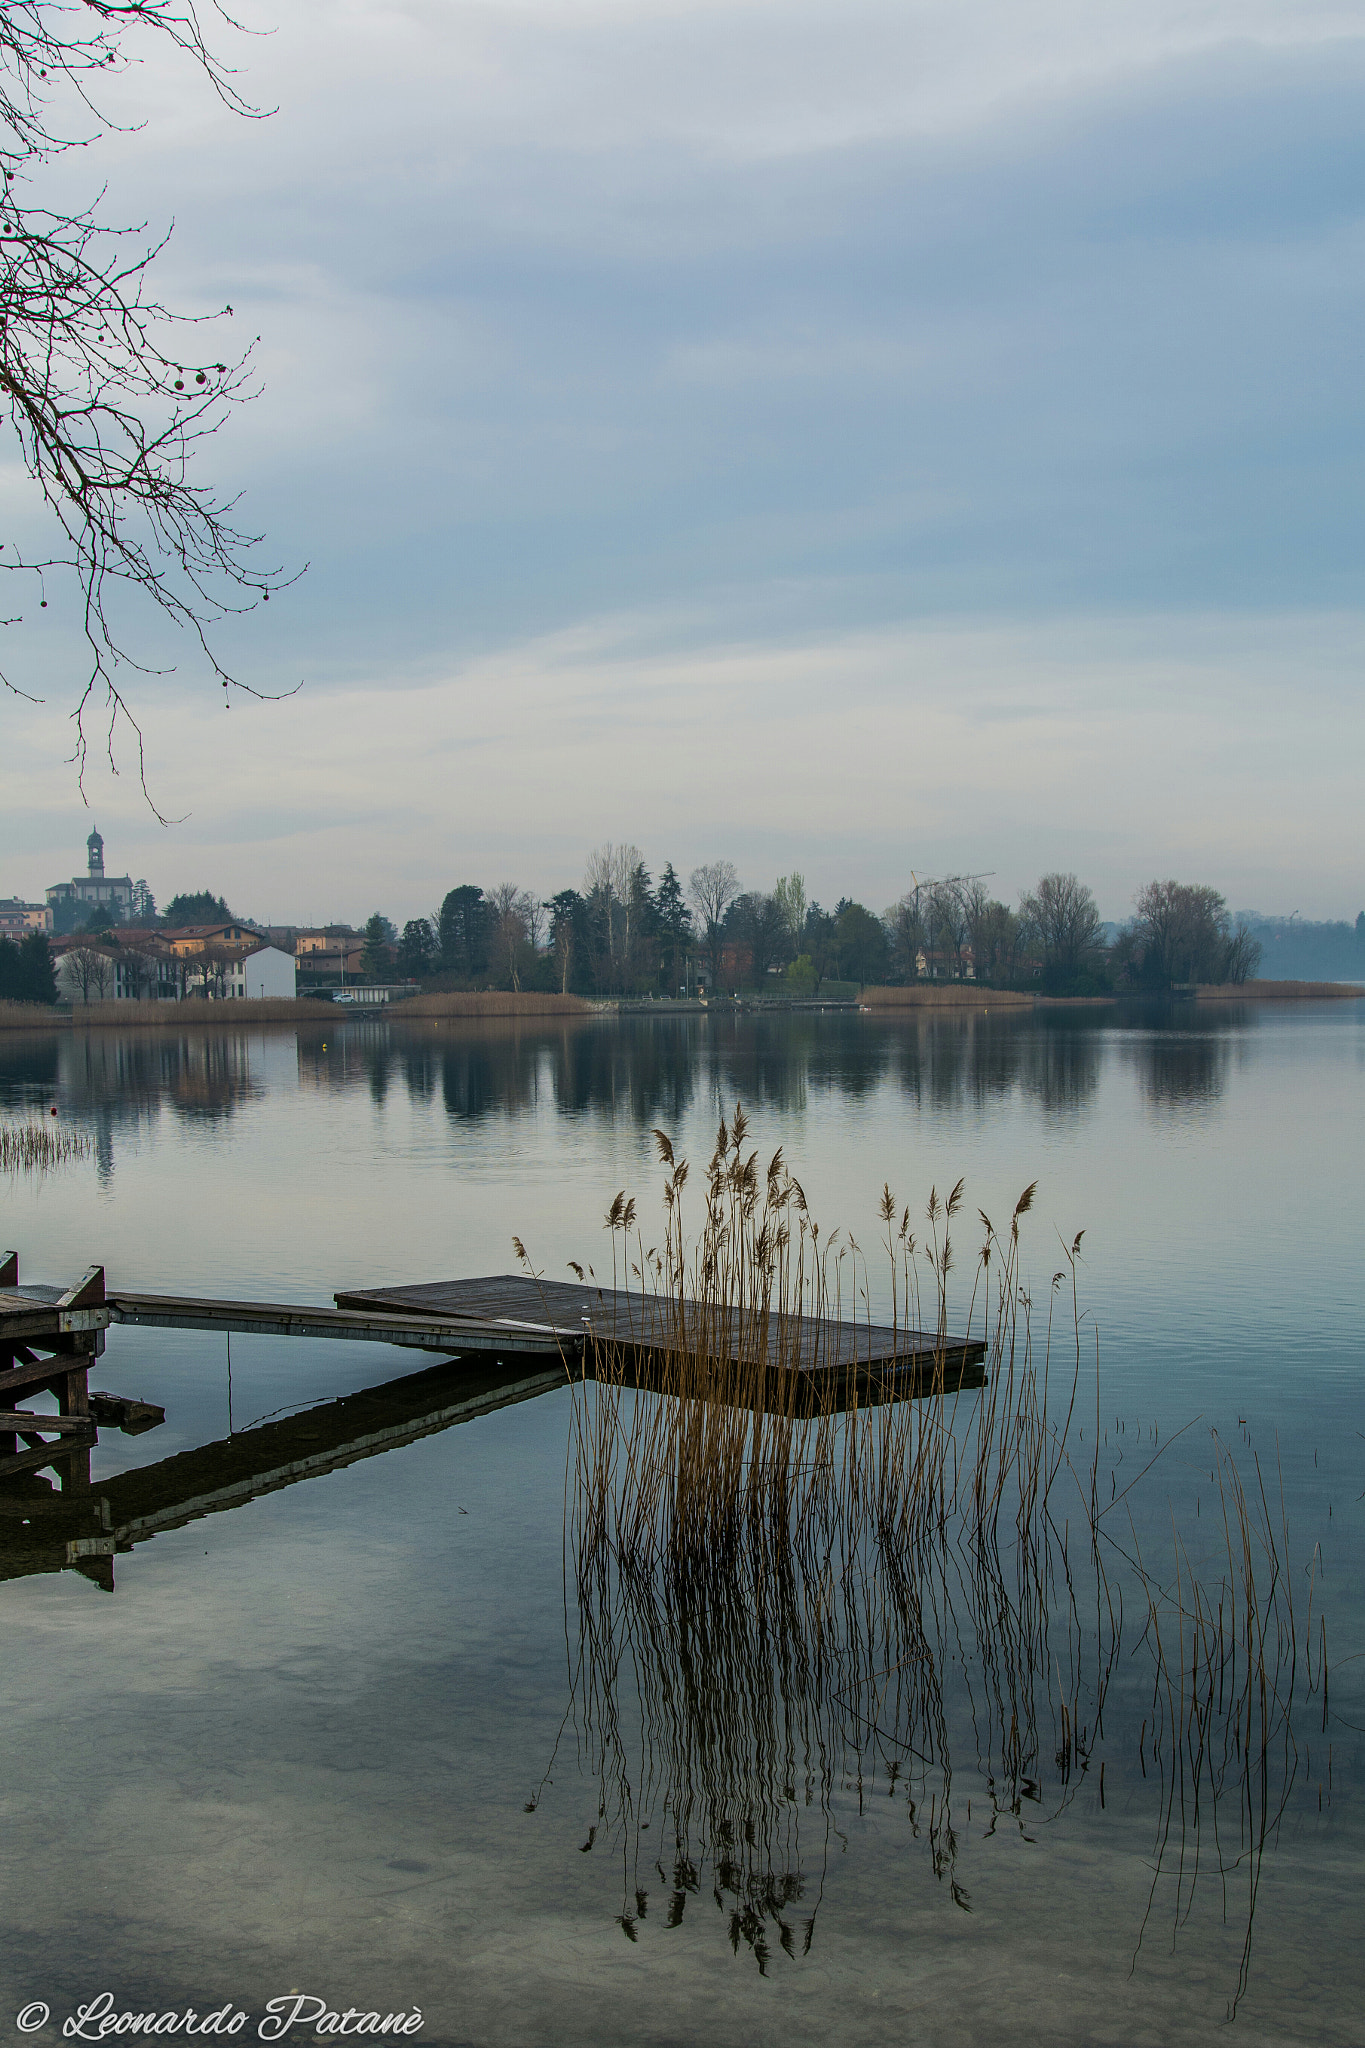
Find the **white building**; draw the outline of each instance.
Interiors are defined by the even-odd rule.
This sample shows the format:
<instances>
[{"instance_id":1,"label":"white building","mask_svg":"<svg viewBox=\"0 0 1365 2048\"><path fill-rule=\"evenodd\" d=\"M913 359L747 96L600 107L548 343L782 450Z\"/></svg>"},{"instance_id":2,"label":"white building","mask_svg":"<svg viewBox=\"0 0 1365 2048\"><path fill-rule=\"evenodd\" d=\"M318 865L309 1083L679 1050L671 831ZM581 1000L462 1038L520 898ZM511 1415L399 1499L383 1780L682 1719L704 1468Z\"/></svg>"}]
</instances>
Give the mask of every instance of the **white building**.
<instances>
[{"instance_id":1,"label":"white building","mask_svg":"<svg viewBox=\"0 0 1365 2048\"><path fill-rule=\"evenodd\" d=\"M222 999L293 999L297 993L294 956L262 944L179 959L171 952L94 942L78 938L58 943L55 969L60 1000L74 1004L129 1000Z\"/></svg>"},{"instance_id":2,"label":"white building","mask_svg":"<svg viewBox=\"0 0 1365 2048\"><path fill-rule=\"evenodd\" d=\"M225 974L225 992L229 997L256 999L294 999L296 995L296 963L293 955L265 944L232 960Z\"/></svg>"}]
</instances>

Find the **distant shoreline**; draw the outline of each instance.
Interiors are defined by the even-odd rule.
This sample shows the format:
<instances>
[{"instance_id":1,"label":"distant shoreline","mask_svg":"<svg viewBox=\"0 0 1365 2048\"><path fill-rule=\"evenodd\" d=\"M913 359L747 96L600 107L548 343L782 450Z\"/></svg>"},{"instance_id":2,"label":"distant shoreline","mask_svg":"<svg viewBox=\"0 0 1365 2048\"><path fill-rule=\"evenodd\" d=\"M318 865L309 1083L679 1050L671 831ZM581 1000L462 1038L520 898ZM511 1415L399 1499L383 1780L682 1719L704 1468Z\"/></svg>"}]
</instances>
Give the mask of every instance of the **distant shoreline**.
<instances>
[{"instance_id":1,"label":"distant shoreline","mask_svg":"<svg viewBox=\"0 0 1365 2048\"><path fill-rule=\"evenodd\" d=\"M405 1016L461 1019L590 1016L597 1007L580 998L535 992L485 992L437 993L405 999L395 1004L353 1005L306 998L229 998L218 1000L113 1001L89 1005L62 1006L0 1002L0 1030L57 1028L84 1029L112 1027L204 1028L233 1023L342 1023L359 1018Z\"/></svg>"},{"instance_id":2,"label":"distant shoreline","mask_svg":"<svg viewBox=\"0 0 1365 2048\"><path fill-rule=\"evenodd\" d=\"M1207 1002L1258 1002L1356 998L1365 997L1365 987L1355 983L1251 980L1239 984L1199 985L1159 991L1126 991L1080 996L1053 996L1034 991L998 990L969 982L863 989L861 1007L877 1014L915 1008L1089 1008L1113 1006L1123 1002L1165 1000Z\"/></svg>"},{"instance_id":3,"label":"distant shoreline","mask_svg":"<svg viewBox=\"0 0 1365 2048\"><path fill-rule=\"evenodd\" d=\"M315 999L240 999L102 1003L80 1007L0 1002L0 1031L121 1028L219 1028L228 1024L344 1023L368 1017L462 1020L523 1020L659 1014L787 1013L788 1004L721 1000L711 1005L625 999L595 1001L571 995L482 991L432 993L385 1005L342 1005ZM1292 981L1249 981L1243 984L1207 985L1167 992L1050 996L1030 991L993 989L969 982L864 988L858 1004L842 1003L835 1007L884 1016L923 1010L975 1010L1093 1009L1159 997L1207 1003L1254 1003L1365 998L1365 986L1352 983ZM818 999L796 1005L805 1013L823 1008Z\"/></svg>"}]
</instances>

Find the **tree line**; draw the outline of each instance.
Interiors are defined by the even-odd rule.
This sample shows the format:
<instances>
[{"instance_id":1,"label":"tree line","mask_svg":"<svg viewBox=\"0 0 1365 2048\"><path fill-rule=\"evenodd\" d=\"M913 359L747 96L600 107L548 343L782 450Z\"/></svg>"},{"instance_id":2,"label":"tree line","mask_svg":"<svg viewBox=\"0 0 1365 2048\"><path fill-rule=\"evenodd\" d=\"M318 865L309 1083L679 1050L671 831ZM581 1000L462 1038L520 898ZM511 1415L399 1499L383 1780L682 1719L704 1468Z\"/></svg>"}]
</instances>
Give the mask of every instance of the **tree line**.
<instances>
[{"instance_id":1,"label":"tree line","mask_svg":"<svg viewBox=\"0 0 1365 2048\"><path fill-rule=\"evenodd\" d=\"M781 876L770 889L744 889L734 864L722 859L694 867L684 881L669 861L656 881L637 846L608 844L590 854L582 884L543 899L509 881L489 889L466 882L451 889L431 917L408 920L399 934L378 912L367 923L365 970L380 979L387 971L441 986L552 990L606 996L773 990L808 996L832 982L861 986L969 979L994 987L1032 987L1055 993L1159 990L1186 982L1242 982L1256 971L1260 945L1208 885L1153 880L1136 894L1133 917L1115 931L1104 926L1092 891L1075 874L1047 873L1012 906L990 895L978 877L956 877L915 885L881 913L845 897L830 910L808 897L802 874Z\"/></svg>"}]
</instances>

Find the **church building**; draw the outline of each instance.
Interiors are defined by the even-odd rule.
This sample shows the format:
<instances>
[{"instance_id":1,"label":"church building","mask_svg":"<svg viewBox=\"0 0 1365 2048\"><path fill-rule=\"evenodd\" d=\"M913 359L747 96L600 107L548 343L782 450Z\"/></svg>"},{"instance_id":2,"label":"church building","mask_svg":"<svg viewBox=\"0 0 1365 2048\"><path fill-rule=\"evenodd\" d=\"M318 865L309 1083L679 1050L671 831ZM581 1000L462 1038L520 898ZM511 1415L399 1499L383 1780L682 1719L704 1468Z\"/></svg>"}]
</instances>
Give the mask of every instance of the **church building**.
<instances>
[{"instance_id":1,"label":"church building","mask_svg":"<svg viewBox=\"0 0 1365 2048\"><path fill-rule=\"evenodd\" d=\"M66 932L83 923L93 908L100 904L106 908L114 922L128 922L135 887L129 876L106 876L104 864L104 843L97 829L90 833L87 843L89 873L51 886L45 891L55 932Z\"/></svg>"}]
</instances>

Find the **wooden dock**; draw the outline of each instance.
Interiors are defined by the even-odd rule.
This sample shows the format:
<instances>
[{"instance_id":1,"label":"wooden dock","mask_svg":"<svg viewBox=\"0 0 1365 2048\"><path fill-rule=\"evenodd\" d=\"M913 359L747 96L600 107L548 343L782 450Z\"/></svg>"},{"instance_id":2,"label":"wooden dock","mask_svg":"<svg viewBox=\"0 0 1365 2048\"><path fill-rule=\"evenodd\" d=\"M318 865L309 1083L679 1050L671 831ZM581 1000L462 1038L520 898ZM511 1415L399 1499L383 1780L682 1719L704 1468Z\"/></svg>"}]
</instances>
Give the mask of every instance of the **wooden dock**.
<instances>
[{"instance_id":1,"label":"wooden dock","mask_svg":"<svg viewBox=\"0 0 1365 2048\"><path fill-rule=\"evenodd\" d=\"M112 1322L144 1327L386 1343L442 1355L525 1353L557 1357L561 1348L554 1334L544 1328L528 1329L467 1314L425 1314L366 1305L355 1309L216 1298L155 1295L120 1291L107 1297Z\"/></svg>"},{"instance_id":2,"label":"wooden dock","mask_svg":"<svg viewBox=\"0 0 1365 2048\"><path fill-rule=\"evenodd\" d=\"M631 1291L506 1275L338 1292L335 1307L106 1290L104 1270L95 1266L72 1288L19 1284L17 1257L0 1254L0 1482L51 1466L67 1493L89 1494L90 1454L101 1425L137 1432L165 1419L154 1405L89 1389L88 1373L111 1325L369 1342L466 1362L466 1370L536 1362L549 1376L545 1384L562 1384L566 1368L592 1376L608 1361L643 1385L660 1384L665 1360L677 1352L679 1336L710 1357L752 1366L764 1351L772 1377L749 1388L744 1400L811 1410L982 1384L984 1349L982 1342L862 1321L742 1317L738 1312ZM41 1395L56 1396L56 1414L27 1405Z\"/></svg>"},{"instance_id":3,"label":"wooden dock","mask_svg":"<svg viewBox=\"0 0 1365 2048\"><path fill-rule=\"evenodd\" d=\"M679 1334L713 1356L751 1363L765 1344L768 1365L808 1379L874 1382L891 1391L910 1392L945 1375L948 1385L965 1385L985 1360L984 1342L866 1321L783 1317L773 1314L762 1323L733 1311L598 1285L539 1281L523 1275L500 1276L338 1292L337 1307L360 1312L471 1319L506 1330L509 1346L519 1333L556 1342L566 1356L590 1369L605 1348L628 1353L647 1379L649 1367L677 1346Z\"/></svg>"},{"instance_id":4,"label":"wooden dock","mask_svg":"<svg viewBox=\"0 0 1365 2048\"><path fill-rule=\"evenodd\" d=\"M110 1316L104 1297L104 1269L95 1266L70 1289L21 1290L16 1253L0 1253L0 1480L53 1465L66 1492L89 1492L91 1449L97 1439L97 1418L92 1415L88 1376L91 1361L101 1353ZM56 1396L57 1414L15 1405L45 1394Z\"/></svg>"}]
</instances>

